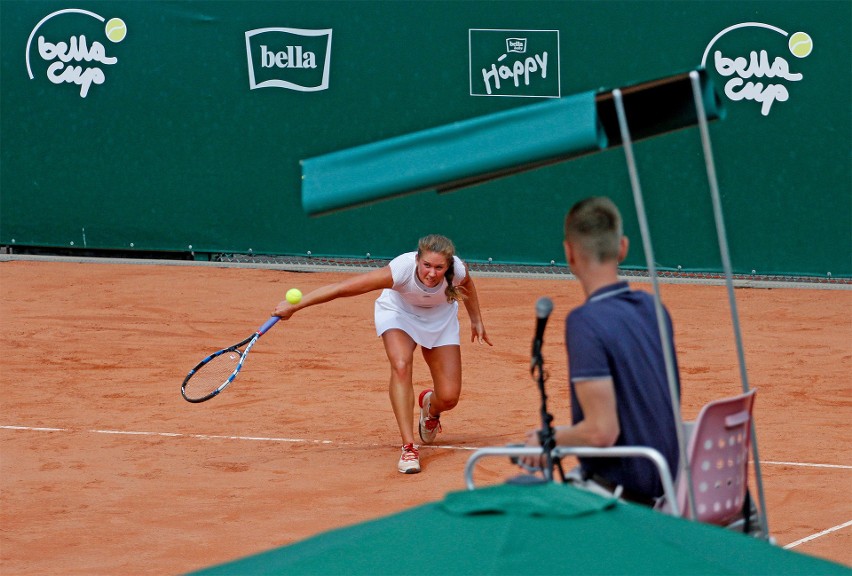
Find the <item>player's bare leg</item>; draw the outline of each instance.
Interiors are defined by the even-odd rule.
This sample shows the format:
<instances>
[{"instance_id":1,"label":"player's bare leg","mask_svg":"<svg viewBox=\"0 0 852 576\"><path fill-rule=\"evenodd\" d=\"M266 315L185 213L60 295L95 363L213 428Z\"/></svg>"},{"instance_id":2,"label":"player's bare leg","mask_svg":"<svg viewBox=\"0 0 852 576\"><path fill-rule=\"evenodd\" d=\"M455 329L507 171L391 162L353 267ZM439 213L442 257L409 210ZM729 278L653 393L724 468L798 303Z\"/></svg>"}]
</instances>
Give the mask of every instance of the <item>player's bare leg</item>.
<instances>
[{"instance_id":1,"label":"player's bare leg","mask_svg":"<svg viewBox=\"0 0 852 576\"><path fill-rule=\"evenodd\" d=\"M429 367L434 385L434 391L430 399L430 416L438 416L443 412L453 409L458 403L461 391L462 377L462 367L460 345L447 345L429 349L423 348L422 352L424 359Z\"/></svg>"},{"instance_id":2,"label":"player's bare leg","mask_svg":"<svg viewBox=\"0 0 852 576\"><path fill-rule=\"evenodd\" d=\"M460 345L447 345L429 349L422 349L423 356L430 369L434 386L433 390L428 390L421 392L418 401L420 408L418 427L418 432L423 442L429 444L435 442L437 435L442 429L439 417L441 413L452 409L458 404L461 388L461 366Z\"/></svg>"},{"instance_id":3,"label":"player's bare leg","mask_svg":"<svg viewBox=\"0 0 852 576\"><path fill-rule=\"evenodd\" d=\"M412 381L413 355L416 345L409 335L399 329L392 329L383 333L382 337L391 369L389 392L392 408L397 421L403 444L414 443L413 422L414 395Z\"/></svg>"}]
</instances>

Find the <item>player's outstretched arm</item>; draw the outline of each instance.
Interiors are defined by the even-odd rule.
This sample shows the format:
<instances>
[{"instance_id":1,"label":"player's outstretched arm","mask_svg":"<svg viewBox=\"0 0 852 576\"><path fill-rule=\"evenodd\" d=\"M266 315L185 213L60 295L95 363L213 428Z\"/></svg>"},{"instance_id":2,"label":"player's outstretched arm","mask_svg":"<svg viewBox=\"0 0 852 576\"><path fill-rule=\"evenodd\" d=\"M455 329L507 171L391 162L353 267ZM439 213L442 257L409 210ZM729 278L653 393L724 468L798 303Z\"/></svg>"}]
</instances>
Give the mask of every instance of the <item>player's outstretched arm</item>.
<instances>
[{"instance_id":1,"label":"player's outstretched arm","mask_svg":"<svg viewBox=\"0 0 852 576\"><path fill-rule=\"evenodd\" d=\"M384 267L365 273L350 277L345 280L318 288L304 295L298 304L292 304L285 300L278 303L272 314L285 320L290 318L297 311L307 307L324 303L338 298L356 296L380 289L393 287L393 280L391 271L388 265Z\"/></svg>"}]
</instances>

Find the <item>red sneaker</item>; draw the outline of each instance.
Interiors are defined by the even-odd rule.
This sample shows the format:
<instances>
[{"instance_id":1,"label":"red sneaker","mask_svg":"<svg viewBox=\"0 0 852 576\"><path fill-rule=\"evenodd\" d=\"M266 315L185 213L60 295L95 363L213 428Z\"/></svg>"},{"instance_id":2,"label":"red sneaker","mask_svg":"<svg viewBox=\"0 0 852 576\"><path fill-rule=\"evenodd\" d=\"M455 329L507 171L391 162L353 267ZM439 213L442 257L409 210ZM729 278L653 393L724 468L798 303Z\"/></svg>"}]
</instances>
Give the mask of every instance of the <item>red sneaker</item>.
<instances>
[{"instance_id":1,"label":"red sneaker","mask_svg":"<svg viewBox=\"0 0 852 576\"><path fill-rule=\"evenodd\" d=\"M398 471L405 474L410 474L419 473L421 470L419 459L419 453L416 447L412 444L407 444L402 446L402 452L398 464Z\"/></svg>"},{"instance_id":2,"label":"red sneaker","mask_svg":"<svg viewBox=\"0 0 852 576\"><path fill-rule=\"evenodd\" d=\"M420 437L424 443L433 443L437 435L442 429L440 422L440 416L431 416L429 412L430 408L431 398L434 390L428 389L421 392L418 401L420 407L419 430Z\"/></svg>"}]
</instances>

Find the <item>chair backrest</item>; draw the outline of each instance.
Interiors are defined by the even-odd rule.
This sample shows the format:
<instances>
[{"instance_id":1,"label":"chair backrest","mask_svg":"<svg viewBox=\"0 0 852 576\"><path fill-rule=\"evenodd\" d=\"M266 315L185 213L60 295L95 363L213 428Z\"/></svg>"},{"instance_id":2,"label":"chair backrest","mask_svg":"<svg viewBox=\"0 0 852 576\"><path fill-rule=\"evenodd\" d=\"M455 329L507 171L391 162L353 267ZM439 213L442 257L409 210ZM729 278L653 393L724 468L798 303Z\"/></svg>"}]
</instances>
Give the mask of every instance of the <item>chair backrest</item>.
<instances>
[{"instance_id":1,"label":"chair backrest","mask_svg":"<svg viewBox=\"0 0 852 576\"><path fill-rule=\"evenodd\" d=\"M724 526L742 517L748 482L748 463L750 451L752 411L756 389L744 394L711 402L704 406L694 424L687 450L697 517L698 521ZM678 479L677 491L680 508L684 517L693 518L687 502L688 494L685 475Z\"/></svg>"}]
</instances>

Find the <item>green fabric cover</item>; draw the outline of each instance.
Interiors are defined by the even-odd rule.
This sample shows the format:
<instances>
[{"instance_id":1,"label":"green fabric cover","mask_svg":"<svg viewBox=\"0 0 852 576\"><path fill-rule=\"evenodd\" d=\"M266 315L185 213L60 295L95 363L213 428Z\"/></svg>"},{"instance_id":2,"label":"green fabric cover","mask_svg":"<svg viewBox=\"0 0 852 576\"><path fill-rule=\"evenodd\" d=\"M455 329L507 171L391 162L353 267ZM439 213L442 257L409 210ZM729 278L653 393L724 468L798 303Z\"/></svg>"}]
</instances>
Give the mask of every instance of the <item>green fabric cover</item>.
<instances>
[{"instance_id":1,"label":"green fabric cover","mask_svg":"<svg viewBox=\"0 0 852 576\"><path fill-rule=\"evenodd\" d=\"M553 483L528 486L505 485L448 494L442 502L423 505L394 515L345 528L333 530L297 543L194 573L202 576L227 575L290 575L313 574L331 575L438 574L444 575L649 574L743 574L806 575L852 574L847 567L784 549L736 532L665 515L638 505L616 502L566 485Z\"/></svg>"},{"instance_id":2,"label":"green fabric cover","mask_svg":"<svg viewBox=\"0 0 852 576\"><path fill-rule=\"evenodd\" d=\"M302 161L302 204L305 212L314 215L422 190L454 188L511 171L516 167L564 159L604 149L607 142L596 114L595 92L589 92L526 106L331 153Z\"/></svg>"}]
</instances>

